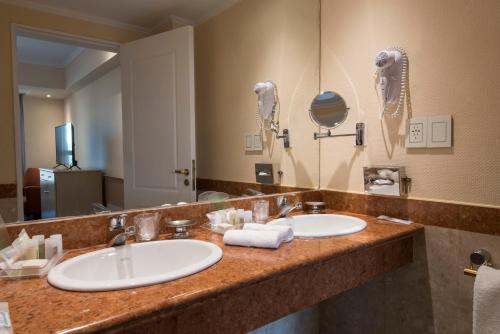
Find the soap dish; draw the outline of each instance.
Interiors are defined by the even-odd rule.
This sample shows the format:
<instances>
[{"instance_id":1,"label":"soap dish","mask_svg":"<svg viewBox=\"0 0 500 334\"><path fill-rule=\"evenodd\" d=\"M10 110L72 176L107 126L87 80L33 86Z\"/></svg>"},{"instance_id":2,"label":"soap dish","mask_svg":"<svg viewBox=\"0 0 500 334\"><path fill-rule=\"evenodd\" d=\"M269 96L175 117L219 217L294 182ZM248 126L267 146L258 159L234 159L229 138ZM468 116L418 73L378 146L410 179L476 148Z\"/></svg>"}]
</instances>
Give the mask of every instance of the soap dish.
<instances>
[{"instance_id":1,"label":"soap dish","mask_svg":"<svg viewBox=\"0 0 500 334\"><path fill-rule=\"evenodd\" d=\"M44 267L40 268L33 268L11 269L0 269L0 279L13 279L36 278L41 278L46 276L50 270L62 260L67 252L60 253L56 253L48 262Z\"/></svg>"}]
</instances>

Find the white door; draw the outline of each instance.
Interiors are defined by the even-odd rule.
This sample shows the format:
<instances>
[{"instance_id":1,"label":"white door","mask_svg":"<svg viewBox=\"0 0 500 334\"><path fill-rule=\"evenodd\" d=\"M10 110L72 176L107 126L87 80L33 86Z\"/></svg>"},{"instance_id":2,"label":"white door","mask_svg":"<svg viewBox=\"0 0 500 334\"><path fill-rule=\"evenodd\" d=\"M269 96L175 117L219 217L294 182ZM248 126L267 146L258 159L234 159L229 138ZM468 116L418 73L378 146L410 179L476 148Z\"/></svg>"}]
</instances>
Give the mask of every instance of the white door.
<instances>
[{"instance_id":1,"label":"white door","mask_svg":"<svg viewBox=\"0 0 500 334\"><path fill-rule=\"evenodd\" d=\"M167 203L175 204L180 201L195 202L195 133L194 90L194 60L193 27L187 26L132 42L121 46L120 57L122 76L123 139L124 151L124 197L126 209L155 206Z\"/></svg>"}]
</instances>

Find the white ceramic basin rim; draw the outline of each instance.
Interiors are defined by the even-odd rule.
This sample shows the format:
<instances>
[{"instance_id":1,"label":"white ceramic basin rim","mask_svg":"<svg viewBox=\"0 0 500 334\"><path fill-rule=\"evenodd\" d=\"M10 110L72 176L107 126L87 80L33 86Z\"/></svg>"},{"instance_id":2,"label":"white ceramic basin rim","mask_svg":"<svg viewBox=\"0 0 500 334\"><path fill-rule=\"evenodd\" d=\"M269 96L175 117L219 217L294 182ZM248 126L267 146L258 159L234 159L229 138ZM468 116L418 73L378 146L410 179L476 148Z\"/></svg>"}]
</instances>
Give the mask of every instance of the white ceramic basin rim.
<instances>
[{"instance_id":1,"label":"white ceramic basin rim","mask_svg":"<svg viewBox=\"0 0 500 334\"><path fill-rule=\"evenodd\" d=\"M51 285L65 290L80 291L103 291L133 288L170 281L197 273L213 265L221 259L223 252L217 245L204 241L187 239L189 240L166 240L132 244L124 246L103 249L72 258L59 264L49 272L48 280Z\"/></svg>"},{"instance_id":2,"label":"white ceramic basin rim","mask_svg":"<svg viewBox=\"0 0 500 334\"><path fill-rule=\"evenodd\" d=\"M308 215L299 215L273 220L268 224L284 225L292 227L294 232L294 236L299 237L309 238L328 237L351 234L361 231L366 228L367 224L364 220L354 217L344 215L332 214L310 214Z\"/></svg>"}]
</instances>

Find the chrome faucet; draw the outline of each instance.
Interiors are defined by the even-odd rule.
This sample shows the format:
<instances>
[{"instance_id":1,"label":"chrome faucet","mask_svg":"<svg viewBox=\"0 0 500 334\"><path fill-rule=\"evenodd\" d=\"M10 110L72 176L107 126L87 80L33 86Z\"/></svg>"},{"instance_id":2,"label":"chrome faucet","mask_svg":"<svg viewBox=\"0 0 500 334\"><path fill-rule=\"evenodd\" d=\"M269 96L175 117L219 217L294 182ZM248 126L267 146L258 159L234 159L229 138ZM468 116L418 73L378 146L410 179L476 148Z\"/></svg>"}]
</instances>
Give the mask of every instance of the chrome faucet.
<instances>
[{"instance_id":1,"label":"chrome faucet","mask_svg":"<svg viewBox=\"0 0 500 334\"><path fill-rule=\"evenodd\" d=\"M112 217L109 224L109 232L119 232L108 242L107 246L110 247L120 246L124 245L128 237L134 236L136 232L134 226L125 227L126 214L122 214L117 216Z\"/></svg>"},{"instance_id":2,"label":"chrome faucet","mask_svg":"<svg viewBox=\"0 0 500 334\"><path fill-rule=\"evenodd\" d=\"M287 197L283 196L278 196L276 200L279 209L279 213L274 217L275 219L280 218L284 218L288 216L290 212L291 212L296 209L302 209L302 202L296 202L296 203L292 205L288 203L288 201Z\"/></svg>"}]
</instances>

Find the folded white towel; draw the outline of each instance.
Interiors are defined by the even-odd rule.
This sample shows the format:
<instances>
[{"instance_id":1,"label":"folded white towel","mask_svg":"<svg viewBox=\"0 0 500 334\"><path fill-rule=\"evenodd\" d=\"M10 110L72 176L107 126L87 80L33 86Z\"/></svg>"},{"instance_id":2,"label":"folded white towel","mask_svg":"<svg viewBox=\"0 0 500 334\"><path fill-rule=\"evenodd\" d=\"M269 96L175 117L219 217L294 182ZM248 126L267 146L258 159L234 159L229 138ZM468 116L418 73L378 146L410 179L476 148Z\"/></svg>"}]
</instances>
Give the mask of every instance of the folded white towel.
<instances>
[{"instance_id":1,"label":"folded white towel","mask_svg":"<svg viewBox=\"0 0 500 334\"><path fill-rule=\"evenodd\" d=\"M500 333L500 271L486 266L481 266L478 271L474 286L473 309L473 334L491 334Z\"/></svg>"},{"instance_id":2,"label":"folded white towel","mask_svg":"<svg viewBox=\"0 0 500 334\"><path fill-rule=\"evenodd\" d=\"M282 242L288 242L292 241L294 236L293 231L293 229L289 226L277 225L273 225L253 223L246 223L243 227L244 230L270 231L278 231L280 234L280 238Z\"/></svg>"},{"instance_id":3,"label":"folded white towel","mask_svg":"<svg viewBox=\"0 0 500 334\"><path fill-rule=\"evenodd\" d=\"M230 230L225 232L223 239L224 243L230 245L244 246L248 247L271 248L277 249L282 242L280 232L276 231L267 231L245 230Z\"/></svg>"}]
</instances>

